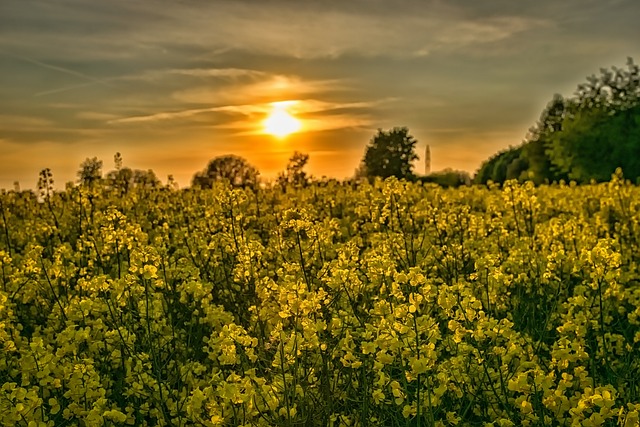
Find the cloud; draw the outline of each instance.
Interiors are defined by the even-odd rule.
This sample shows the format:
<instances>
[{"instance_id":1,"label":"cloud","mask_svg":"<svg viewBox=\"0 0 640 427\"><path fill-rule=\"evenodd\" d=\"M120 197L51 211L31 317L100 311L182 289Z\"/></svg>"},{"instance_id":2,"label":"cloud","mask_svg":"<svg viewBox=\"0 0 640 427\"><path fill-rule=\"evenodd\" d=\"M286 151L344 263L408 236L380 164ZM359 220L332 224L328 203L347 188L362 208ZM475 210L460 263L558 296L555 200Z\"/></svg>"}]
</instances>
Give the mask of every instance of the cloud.
<instances>
[{"instance_id":1,"label":"cloud","mask_svg":"<svg viewBox=\"0 0 640 427\"><path fill-rule=\"evenodd\" d=\"M551 24L549 21L539 19L527 18L515 16L506 16L504 17L496 17L480 20L462 21L455 23L452 27L448 27L437 33L435 46L445 48L452 48L475 45L477 44L494 42L506 39L516 34L537 28L542 28Z\"/></svg>"},{"instance_id":2,"label":"cloud","mask_svg":"<svg viewBox=\"0 0 640 427\"><path fill-rule=\"evenodd\" d=\"M343 111L361 109L371 109L384 101L348 102L338 102L322 101L316 98L326 98L330 93L351 91L344 80L329 79L325 80L306 80L298 76L272 74L258 70L231 68L217 68L207 69L197 68L195 69L177 69L160 71L145 76L155 76L178 74L192 76L230 77L232 80L211 88L211 85L191 87L175 91L171 96L173 101L183 105L202 104L200 108L183 108L152 112L109 119L107 124L114 125L176 121L186 124L198 122L199 127L203 120L200 116L219 114L242 116L241 120L225 124L216 124L215 128L224 129L252 128L272 110L272 103L288 100L296 101L290 107L291 113L305 115L325 113L335 110ZM361 118L356 123L363 123ZM320 127L315 123L314 128Z\"/></svg>"},{"instance_id":3,"label":"cloud","mask_svg":"<svg viewBox=\"0 0 640 427\"><path fill-rule=\"evenodd\" d=\"M217 25L208 27L210 16L187 9L179 10L172 37L187 40L191 30L182 25L181 20L204 30L200 33L203 40L212 46L263 54L301 58L337 57L348 54L371 56L411 56L443 49L458 48L503 40L515 34L545 25L546 21L520 16L508 16L481 18L465 18L458 9L443 7L434 2L425 3L407 2L411 7L401 9L404 13L387 13L388 9L375 13L367 13L367 8L345 8L311 6L309 2L303 8L280 2L264 2L260 8L246 2L230 2L216 7Z\"/></svg>"},{"instance_id":4,"label":"cloud","mask_svg":"<svg viewBox=\"0 0 640 427\"><path fill-rule=\"evenodd\" d=\"M192 69L173 69L165 71L167 74L176 75L180 75L196 77L232 78L248 77L255 78L266 76L264 75L268 74L262 71L247 69L235 68L196 68Z\"/></svg>"},{"instance_id":5,"label":"cloud","mask_svg":"<svg viewBox=\"0 0 640 427\"><path fill-rule=\"evenodd\" d=\"M136 116L118 118L107 121L110 124L122 124L148 122L163 121L181 119L187 119L199 115L207 113L226 112L245 114L247 115L256 112L265 112L266 108L260 109L259 106L251 105L227 105L229 106L224 106L205 108L187 109L154 113Z\"/></svg>"},{"instance_id":6,"label":"cloud","mask_svg":"<svg viewBox=\"0 0 640 427\"><path fill-rule=\"evenodd\" d=\"M53 126L54 122L52 120L39 117L19 115L4 114L0 114L0 129L11 129L34 128L41 128Z\"/></svg>"},{"instance_id":7,"label":"cloud","mask_svg":"<svg viewBox=\"0 0 640 427\"><path fill-rule=\"evenodd\" d=\"M79 119L85 120L100 121L105 121L114 120L118 118L118 116L114 114L101 112L83 111L76 113L75 117Z\"/></svg>"},{"instance_id":8,"label":"cloud","mask_svg":"<svg viewBox=\"0 0 640 427\"><path fill-rule=\"evenodd\" d=\"M374 122L370 115L358 115L340 114L338 115L332 115L321 118L308 119L304 120L304 129L308 132L316 132L343 129L371 129Z\"/></svg>"},{"instance_id":9,"label":"cloud","mask_svg":"<svg viewBox=\"0 0 640 427\"><path fill-rule=\"evenodd\" d=\"M251 82L242 81L216 88L209 86L195 87L177 91L173 94L173 98L177 101L185 103L193 103L210 104L214 102L243 103L249 100L262 103L301 98L309 96L347 90L344 80L333 79L323 80L305 80L298 76L276 75L267 75L266 78Z\"/></svg>"},{"instance_id":10,"label":"cloud","mask_svg":"<svg viewBox=\"0 0 640 427\"><path fill-rule=\"evenodd\" d=\"M387 98L373 101L349 102L334 102L322 101L314 99L310 99L295 103L291 107L291 111L295 113L304 114L323 112L328 112L338 110L347 110L362 109L369 110L385 103L396 101L396 98Z\"/></svg>"},{"instance_id":11,"label":"cloud","mask_svg":"<svg viewBox=\"0 0 640 427\"><path fill-rule=\"evenodd\" d=\"M189 77L203 79L222 79L226 80L249 79L256 80L254 79L264 78L269 75L267 72L258 70L239 68L177 68L173 69L164 69L150 70L136 74L120 76L116 80L127 81L143 81L154 82L169 79L173 79L177 76Z\"/></svg>"},{"instance_id":12,"label":"cloud","mask_svg":"<svg viewBox=\"0 0 640 427\"><path fill-rule=\"evenodd\" d=\"M257 103L255 104L228 105L167 111L135 116L117 118L107 121L112 125L120 125L161 122L168 121L177 121L186 126L193 125L201 128L205 120L197 117L212 114L223 114L237 117L237 119L227 120L221 123L216 123L212 119L210 124L203 125L214 129L223 129L235 131L234 135L252 135L263 134L262 121L274 108L273 103ZM287 111L296 116L303 124L303 132L313 132L351 128L369 128L373 122L370 110L391 100L381 100L362 102L329 102L312 99L287 100Z\"/></svg>"},{"instance_id":13,"label":"cloud","mask_svg":"<svg viewBox=\"0 0 640 427\"><path fill-rule=\"evenodd\" d=\"M0 34L5 41L0 44L24 51L38 51L48 55L41 47L44 41L55 44L57 56L89 58L123 59L143 62L148 55L162 53L166 56L188 56L193 53L241 51L264 55L303 58L334 58L345 55L408 57L427 54L434 51L471 46L503 40L517 34L547 25L548 20L516 14L472 14L479 6L469 4L456 6L436 0L388 2L356 0L348 2L295 2L279 0L266 2L198 0L190 2L164 2L161 8L153 1L132 2L117 0L101 3L99 7L82 0L58 0L54 5L36 1L31 8L12 8L10 18L43 29L37 33L16 25L8 25Z\"/></svg>"}]
</instances>

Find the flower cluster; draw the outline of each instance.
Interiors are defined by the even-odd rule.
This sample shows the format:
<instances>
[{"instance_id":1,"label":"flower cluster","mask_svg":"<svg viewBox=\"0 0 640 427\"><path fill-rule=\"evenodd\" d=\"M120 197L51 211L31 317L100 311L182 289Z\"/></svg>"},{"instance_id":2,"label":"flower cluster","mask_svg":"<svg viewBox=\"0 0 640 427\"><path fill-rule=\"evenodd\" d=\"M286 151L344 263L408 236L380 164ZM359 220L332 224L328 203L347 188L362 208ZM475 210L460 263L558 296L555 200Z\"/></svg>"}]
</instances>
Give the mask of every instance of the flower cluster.
<instances>
[{"instance_id":1,"label":"flower cluster","mask_svg":"<svg viewBox=\"0 0 640 427\"><path fill-rule=\"evenodd\" d=\"M0 426L267 426L474 425L497 426L639 426L640 396L640 190L617 175L607 184L534 186L512 182L497 186L444 189L390 178L353 186L329 182L293 189L234 189L219 183L209 190L135 188L123 195L99 184L46 193L46 204L29 192L0 193L0 422Z\"/></svg>"}]
</instances>

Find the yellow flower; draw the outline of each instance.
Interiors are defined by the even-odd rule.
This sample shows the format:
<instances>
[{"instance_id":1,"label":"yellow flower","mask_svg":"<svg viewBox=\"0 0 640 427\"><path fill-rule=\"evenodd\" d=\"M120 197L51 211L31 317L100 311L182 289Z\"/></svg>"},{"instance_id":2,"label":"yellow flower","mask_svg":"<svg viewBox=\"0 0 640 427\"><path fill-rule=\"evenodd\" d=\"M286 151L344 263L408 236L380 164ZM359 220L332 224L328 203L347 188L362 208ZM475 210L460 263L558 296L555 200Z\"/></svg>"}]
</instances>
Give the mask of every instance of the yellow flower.
<instances>
[{"instance_id":1,"label":"yellow flower","mask_svg":"<svg viewBox=\"0 0 640 427\"><path fill-rule=\"evenodd\" d=\"M373 399L376 404L380 404L384 401L385 397L385 395L382 391L381 389L375 389L372 394Z\"/></svg>"}]
</instances>

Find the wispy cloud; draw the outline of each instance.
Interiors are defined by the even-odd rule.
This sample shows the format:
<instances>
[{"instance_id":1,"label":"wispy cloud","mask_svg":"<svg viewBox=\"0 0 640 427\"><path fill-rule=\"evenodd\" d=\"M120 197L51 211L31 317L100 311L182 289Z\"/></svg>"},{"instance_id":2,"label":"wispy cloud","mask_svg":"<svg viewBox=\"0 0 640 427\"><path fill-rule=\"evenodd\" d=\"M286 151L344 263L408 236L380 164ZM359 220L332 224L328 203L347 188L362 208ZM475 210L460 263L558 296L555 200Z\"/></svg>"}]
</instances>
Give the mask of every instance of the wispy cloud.
<instances>
[{"instance_id":1,"label":"wispy cloud","mask_svg":"<svg viewBox=\"0 0 640 427\"><path fill-rule=\"evenodd\" d=\"M96 11L83 0L67 0L64 8L49 7L39 12L43 15L49 14L70 25L65 30L50 34L62 54L91 57L118 58L135 60L134 52L143 57L155 50L163 51L165 55L177 55L177 49L167 49L172 46L189 46L200 53L240 51L272 56L304 58L334 58L345 55L408 57L438 50L472 46L506 39L516 34L545 26L550 21L515 13L474 16L467 13L469 6L453 6L446 2L406 0L398 2L373 2L362 0L346 2L293 2L280 0L257 3L249 1L223 1L169 2L158 8L155 2L128 2L116 1L102 4ZM14 43L5 41L5 45L35 48L48 34L37 36L11 27L5 34L14 36ZM74 34L74 27L82 28L88 23L100 30L94 35Z\"/></svg>"},{"instance_id":2,"label":"wispy cloud","mask_svg":"<svg viewBox=\"0 0 640 427\"><path fill-rule=\"evenodd\" d=\"M507 39L514 35L531 30L547 27L551 25L550 21L539 19L516 16L502 16L476 20L463 20L455 23L453 26L441 28L435 35L435 42L428 43L423 49L449 49L476 45L484 43L489 43Z\"/></svg>"},{"instance_id":3,"label":"wispy cloud","mask_svg":"<svg viewBox=\"0 0 640 427\"><path fill-rule=\"evenodd\" d=\"M304 129L308 132L316 132L333 130L358 128L365 129L372 128L375 121L369 114L340 114L338 115L331 115L320 118L304 119Z\"/></svg>"},{"instance_id":4,"label":"wispy cloud","mask_svg":"<svg viewBox=\"0 0 640 427\"><path fill-rule=\"evenodd\" d=\"M211 128L233 130L239 135L253 135L263 133L262 121L273 109L273 103L256 103L258 104L227 105L204 108L186 109L160 112L144 115L117 118L107 121L112 125L121 125L158 122L174 120L188 123L191 122L200 127L203 121L195 121L196 116L219 113L237 117L223 123L210 125ZM369 127L373 121L369 110L391 100L382 100L363 102L326 102L313 99L291 100L287 109L303 123L303 132L311 132L359 127Z\"/></svg>"},{"instance_id":5,"label":"wispy cloud","mask_svg":"<svg viewBox=\"0 0 640 427\"><path fill-rule=\"evenodd\" d=\"M329 112L339 110L371 109L379 106L385 104L397 101L397 98L386 98L378 100L355 102L334 102L322 101L314 99L308 99L294 104L291 108L292 112L303 114Z\"/></svg>"},{"instance_id":6,"label":"wispy cloud","mask_svg":"<svg viewBox=\"0 0 640 427\"><path fill-rule=\"evenodd\" d=\"M148 114L135 116L125 117L114 119L108 121L109 124L125 124L163 121L179 119L187 119L199 115L207 113L223 112L227 112L245 114L249 114L255 112L265 112L266 108L261 109L257 106L253 105L228 105L230 106L225 106L191 109L187 109L172 111L167 111Z\"/></svg>"},{"instance_id":7,"label":"wispy cloud","mask_svg":"<svg viewBox=\"0 0 640 427\"><path fill-rule=\"evenodd\" d=\"M99 121L103 121L101 122L117 119L118 117L117 115L110 113L99 112L87 111L83 111L76 113L75 117L79 119L86 120Z\"/></svg>"},{"instance_id":8,"label":"wispy cloud","mask_svg":"<svg viewBox=\"0 0 640 427\"><path fill-rule=\"evenodd\" d=\"M264 103L292 99L304 98L311 95L326 94L330 92L345 91L349 89L344 80L333 79L323 80L306 80L298 76L276 75L269 75L265 78L255 81L244 81L218 88L213 88L209 86L195 87L174 92L173 97L178 102L209 104L213 102L243 103L249 100Z\"/></svg>"},{"instance_id":9,"label":"wispy cloud","mask_svg":"<svg viewBox=\"0 0 640 427\"><path fill-rule=\"evenodd\" d=\"M531 30L547 24L544 20L517 15L478 17L466 17L462 10L436 2L403 2L404 7L390 6L373 12L364 3L350 7L325 7L325 5L306 3L304 7L291 7L290 2L276 2L264 3L257 18L254 4L244 2L230 2L216 7L218 25L210 27L201 34L207 42L217 47L222 40L225 46L239 50L302 58L335 57L350 53L367 56L410 56L420 52L464 47L502 40L521 32ZM176 18L177 22L184 21L204 28L205 20L209 23L209 17L185 8L180 10ZM182 38L187 37L186 29L178 23L172 36Z\"/></svg>"},{"instance_id":10,"label":"wispy cloud","mask_svg":"<svg viewBox=\"0 0 640 427\"><path fill-rule=\"evenodd\" d=\"M0 114L0 129L12 129L33 128L37 128L50 127L54 125L53 121L49 119L39 117L19 115L4 114Z\"/></svg>"},{"instance_id":11,"label":"wispy cloud","mask_svg":"<svg viewBox=\"0 0 640 427\"><path fill-rule=\"evenodd\" d=\"M184 68L186 69L173 69L165 71L167 74L176 75L180 75L196 77L232 78L250 77L255 78L263 77L268 74L264 71L236 68L196 68L190 69Z\"/></svg>"},{"instance_id":12,"label":"wispy cloud","mask_svg":"<svg viewBox=\"0 0 640 427\"><path fill-rule=\"evenodd\" d=\"M206 68L197 67L193 68L156 69L145 71L141 73L126 75L118 77L117 80L126 81L141 81L158 82L164 80L174 79L177 76L189 77L203 79L220 79L227 80L250 79L259 79L267 77L269 73L259 70L239 68Z\"/></svg>"}]
</instances>

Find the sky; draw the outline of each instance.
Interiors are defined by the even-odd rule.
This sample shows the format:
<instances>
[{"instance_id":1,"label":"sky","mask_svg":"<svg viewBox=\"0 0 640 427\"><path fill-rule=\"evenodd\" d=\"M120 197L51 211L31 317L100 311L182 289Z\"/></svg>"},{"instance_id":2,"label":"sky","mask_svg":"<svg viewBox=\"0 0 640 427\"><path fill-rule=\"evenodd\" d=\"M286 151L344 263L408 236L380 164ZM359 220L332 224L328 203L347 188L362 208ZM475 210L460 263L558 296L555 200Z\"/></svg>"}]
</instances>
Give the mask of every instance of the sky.
<instances>
[{"instance_id":1,"label":"sky","mask_svg":"<svg viewBox=\"0 0 640 427\"><path fill-rule=\"evenodd\" d=\"M414 172L424 173L424 149L430 146L432 171L450 168L474 173L485 159L502 149L520 144L555 92L570 97L578 85L603 68L624 67L629 56L640 62L640 3L636 0L495 0L227 0L0 0L0 188L12 188L16 180L23 189L35 187L40 169L51 168L58 188L75 179L81 161L92 156L103 160L105 172L113 169L113 155L120 151L126 167L154 170L163 183L171 174L183 188L215 156L237 154L258 168L265 179L273 179L296 150L310 155L308 171L316 177L351 177L375 132L405 125L417 140L418 160ZM282 138L264 133L264 123L275 106L287 105L286 113L300 121L300 131Z\"/></svg>"}]
</instances>

